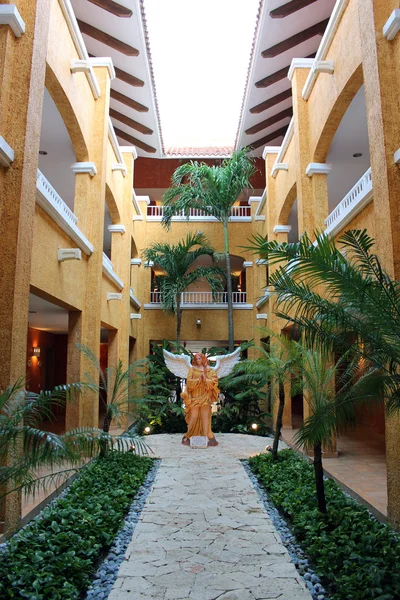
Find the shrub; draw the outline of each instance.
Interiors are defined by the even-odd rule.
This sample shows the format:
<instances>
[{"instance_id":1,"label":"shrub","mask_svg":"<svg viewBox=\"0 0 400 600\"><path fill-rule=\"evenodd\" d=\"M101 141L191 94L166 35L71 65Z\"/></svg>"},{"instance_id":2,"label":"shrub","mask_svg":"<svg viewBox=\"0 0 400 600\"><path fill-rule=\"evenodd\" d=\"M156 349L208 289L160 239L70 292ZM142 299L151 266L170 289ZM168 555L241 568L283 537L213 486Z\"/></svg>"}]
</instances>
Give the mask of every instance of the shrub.
<instances>
[{"instance_id":1,"label":"shrub","mask_svg":"<svg viewBox=\"0 0 400 600\"><path fill-rule=\"evenodd\" d=\"M152 459L127 453L112 452L105 458L95 460L83 470L78 479L71 485L67 494L45 509L41 517L33 521L11 539L5 550L0 555L0 598L28 598L32 600L70 600L79 598L89 584L96 565L102 554L109 548L136 493L153 463Z\"/></svg>"},{"instance_id":2,"label":"shrub","mask_svg":"<svg viewBox=\"0 0 400 600\"><path fill-rule=\"evenodd\" d=\"M297 538L314 563L316 569L324 583L331 591L331 600L394 600L400 597L400 545L398 535L388 526L379 522L371 516L367 509L344 494L333 480L326 481L326 491L328 514L324 515L317 510L312 466L297 456L292 450L284 450L279 453L279 460L274 462L271 456L262 454L250 459L249 464L262 485L266 489L271 500L286 515Z\"/></svg>"}]
</instances>

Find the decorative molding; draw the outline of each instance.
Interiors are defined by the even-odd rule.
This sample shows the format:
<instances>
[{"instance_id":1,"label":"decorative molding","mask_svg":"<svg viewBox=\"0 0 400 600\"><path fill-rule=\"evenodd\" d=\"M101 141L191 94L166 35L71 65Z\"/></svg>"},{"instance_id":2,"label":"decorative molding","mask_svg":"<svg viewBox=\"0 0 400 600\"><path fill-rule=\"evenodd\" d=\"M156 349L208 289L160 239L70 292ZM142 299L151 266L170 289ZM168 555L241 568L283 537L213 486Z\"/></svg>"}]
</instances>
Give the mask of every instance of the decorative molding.
<instances>
[{"instance_id":1,"label":"decorative molding","mask_svg":"<svg viewBox=\"0 0 400 600\"><path fill-rule=\"evenodd\" d=\"M109 116L108 127L108 137L113 149L118 162L119 163L125 164L124 163L123 158L122 156L120 147L115 133L114 127L112 123L111 119Z\"/></svg>"},{"instance_id":2,"label":"decorative molding","mask_svg":"<svg viewBox=\"0 0 400 600\"><path fill-rule=\"evenodd\" d=\"M250 196L248 200L248 204L251 205L253 203L257 203L261 202L262 198L262 196Z\"/></svg>"},{"instance_id":3,"label":"decorative molding","mask_svg":"<svg viewBox=\"0 0 400 600\"><path fill-rule=\"evenodd\" d=\"M385 24L383 28L383 35L388 41L392 41L400 31L400 9L398 8L393 10L389 18Z\"/></svg>"},{"instance_id":4,"label":"decorative molding","mask_svg":"<svg viewBox=\"0 0 400 600\"><path fill-rule=\"evenodd\" d=\"M280 150L281 147L279 146L266 146L263 151L262 157L265 161L267 155L270 154L278 154Z\"/></svg>"},{"instance_id":5,"label":"decorative molding","mask_svg":"<svg viewBox=\"0 0 400 600\"><path fill-rule=\"evenodd\" d=\"M25 32L25 23L22 18L17 8L14 4L0 4L0 25L9 25L13 32L15 37L21 37Z\"/></svg>"},{"instance_id":6,"label":"decorative molding","mask_svg":"<svg viewBox=\"0 0 400 600\"><path fill-rule=\"evenodd\" d=\"M154 265L154 261L146 261L144 264L145 267L153 267Z\"/></svg>"},{"instance_id":7,"label":"decorative molding","mask_svg":"<svg viewBox=\"0 0 400 600\"><path fill-rule=\"evenodd\" d=\"M340 21L349 2L349 0L337 0L325 31L323 35L313 63L317 64L321 62L325 62L328 52L338 28ZM318 76L318 71L312 68L308 76L302 91L302 96L304 100L308 101Z\"/></svg>"},{"instance_id":8,"label":"decorative molding","mask_svg":"<svg viewBox=\"0 0 400 600\"><path fill-rule=\"evenodd\" d=\"M268 302L273 293L270 287L267 286L264 291L264 295L257 301L256 306L257 308L261 308L266 302Z\"/></svg>"},{"instance_id":9,"label":"decorative molding","mask_svg":"<svg viewBox=\"0 0 400 600\"><path fill-rule=\"evenodd\" d=\"M4 139L4 138L0 136L0 165L1 165L8 168L14 160L14 151Z\"/></svg>"},{"instance_id":10,"label":"decorative molding","mask_svg":"<svg viewBox=\"0 0 400 600\"><path fill-rule=\"evenodd\" d=\"M289 233L291 230L291 226L289 225L279 225L279 224L274 226L273 231L274 234L285 233Z\"/></svg>"},{"instance_id":11,"label":"decorative molding","mask_svg":"<svg viewBox=\"0 0 400 600\"><path fill-rule=\"evenodd\" d=\"M58 261L61 262L68 260L81 260L82 258L82 253L81 249L77 248L59 248L58 251Z\"/></svg>"},{"instance_id":12,"label":"decorative molding","mask_svg":"<svg viewBox=\"0 0 400 600\"><path fill-rule=\"evenodd\" d=\"M137 197L134 189L132 189L132 203L134 207L137 214L133 216L133 220L143 220L143 215L137 200Z\"/></svg>"},{"instance_id":13,"label":"decorative molding","mask_svg":"<svg viewBox=\"0 0 400 600\"><path fill-rule=\"evenodd\" d=\"M314 59L301 58L293 58L288 72L288 78L291 82L294 75L295 70L300 68L305 69L303 68L311 69L314 62Z\"/></svg>"},{"instance_id":14,"label":"decorative molding","mask_svg":"<svg viewBox=\"0 0 400 600\"><path fill-rule=\"evenodd\" d=\"M317 74L323 73L328 74L333 74L334 72L334 62L332 61L318 60L314 60L314 65L313 63L312 71Z\"/></svg>"},{"instance_id":15,"label":"decorative molding","mask_svg":"<svg viewBox=\"0 0 400 600\"><path fill-rule=\"evenodd\" d=\"M122 293L110 292L108 292L107 295L107 301L116 300L122 301Z\"/></svg>"},{"instance_id":16,"label":"decorative molding","mask_svg":"<svg viewBox=\"0 0 400 600\"><path fill-rule=\"evenodd\" d=\"M290 143L293 137L294 133L294 118L292 117L285 135L280 148L279 149L278 155L271 171L271 176L275 177L277 173L277 168L276 170L277 165L283 165L288 163L282 163L285 156Z\"/></svg>"},{"instance_id":17,"label":"decorative molding","mask_svg":"<svg viewBox=\"0 0 400 600\"><path fill-rule=\"evenodd\" d=\"M268 316L267 313L260 313L256 315L256 319L259 320L267 320Z\"/></svg>"},{"instance_id":18,"label":"decorative molding","mask_svg":"<svg viewBox=\"0 0 400 600\"><path fill-rule=\"evenodd\" d=\"M271 175L272 177L276 177L278 171L282 170L287 171L289 170L289 164L287 163L280 162L276 162L273 167L271 171Z\"/></svg>"},{"instance_id":19,"label":"decorative molding","mask_svg":"<svg viewBox=\"0 0 400 600\"><path fill-rule=\"evenodd\" d=\"M72 163L71 168L74 173L88 173L92 178L96 173L97 175L97 170L96 166L94 162L77 162L73 164Z\"/></svg>"},{"instance_id":20,"label":"decorative molding","mask_svg":"<svg viewBox=\"0 0 400 600\"><path fill-rule=\"evenodd\" d=\"M124 234L126 231L125 225L121 224L111 224L113 225L108 225L108 231L111 233L117 233Z\"/></svg>"},{"instance_id":21,"label":"decorative molding","mask_svg":"<svg viewBox=\"0 0 400 600\"><path fill-rule=\"evenodd\" d=\"M138 309L142 308L141 307L141 304L134 294L134 293L131 287L130 290L130 303L136 307Z\"/></svg>"},{"instance_id":22,"label":"decorative molding","mask_svg":"<svg viewBox=\"0 0 400 600\"><path fill-rule=\"evenodd\" d=\"M36 193L36 200L39 205L53 220L77 245L86 255L91 255L94 249L93 246L79 229L76 224L78 220L74 214L40 171L37 171Z\"/></svg>"},{"instance_id":23,"label":"decorative molding","mask_svg":"<svg viewBox=\"0 0 400 600\"><path fill-rule=\"evenodd\" d=\"M121 291L124 287L124 283L115 272L113 265L107 255L103 251L102 264L102 271L105 276Z\"/></svg>"},{"instance_id":24,"label":"decorative molding","mask_svg":"<svg viewBox=\"0 0 400 600\"><path fill-rule=\"evenodd\" d=\"M147 205L150 205L150 197L148 196L136 196L137 201L140 202L146 202Z\"/></svg>"},{"instance_id":25,"label":"decorative molding","mask_svg":"<svg viewBox=\"0 0 400 600\"><path fill-rule=\"evenodd\" d=\"M133 221L144 221L143 216L139 215L133 215L132 218Z\"/></svg>"},{"instance_id":26,"label":"decorative molding","mask_svg":"<svg viewBox=\"0 0 400 600\"><path fill-rule=\"evenodd\" d=\"M130 313L130 318L131 320L136 319L141 319L142 317L142 315L138 313Z\"/></svg>"},{"instance_id":27,"label":"decorative molding","mask_svg":"<svg viewBox=\"0 0 400 600\"><path fill-rule=\"evenodd\" d=\"M268 261L265 259L257 259L256 262L257 266L263 266L268 264Z\"/></svg>"},{"instance_id":28,"label":"decorative molding","mask_svg":"<svg viewBox=\"0 0 400 600\"><path fill-rule=\"evenodd\" d=\"M120 149L121 153L129 153L133 155L133 159L136 160L138 157L137 151L135 147L136 146L120 146Z\"/></svg>"},{"instance_id":29,"label":"decorative molding","mask_svg":"<svg viewBox=\"0 0 400 600\"><path fill-rule=\"evenodd\" d=\"M135 265L140 266L142 262L142 259L140 258L134 258L136 259L131 259L130 263L131 265Z\"/></svg>"},{"instance_id":30,"label":"decorative molding","mask_svg":"<svg viewBox=\"0 0 400 600\"><path fill-rule=\"evenodd\" d=\"M265 217L264 215L261 215L261 212L264 206L266 199L266 189L265 187L260 201L254 216L254 220L257 221L255 220L265 220ZM262 219L260 218L263 216L264 216L264 218Z\"/></svg>"},{"instance_id":31,"label":"decorative molding","mask_svg":"<svg viewBox=\"0 0 400 600\"><path fill-rule=\"evenodd\" d=\"M256 215L254 218L255 221L264 221L266 220L265 215Z\"/></svg>"},{"instance_id":32,"label":"decorative molding","mask_svg":"<svg viewBox=\"0 0 400 600\"><path fill-rule=\"evenodd\" d=\"M394 161L396 165L397 163L400 167L400 147L394 154Z\"/></svg>"},{"instance_id":33,"label":"decorative molding","mask_svg":"<svg viewBox=\"0 0 400 600\"><path fill-rule=\"evenodd\" d=\"M246 268L252 267L253 265L253 261L244 261L243 263L243 267Z\"/></svg>"},{"instance_id":34,"label":"decorative molding","mask_svg":"<svg viewBox=\"0 0 400 600\"><path fill-rule=\"evenodd\" d=\"M127 170L125 165L122 161L121 163L116 163L112 164L112 171L121 171L124 177L128 176L127 175Z\"/></svg>"},{"instance_id":35,"label":"decorative molding","mask_svg":"<svg viewBox=\"0 0 400 600\"><path fill-rule=\"evenodd\" d=\"M315 174L328 174L331 170L332 166L330 164L320 163L311 163L307 166L306 171L306 175L310 177L311 177Z\"/></svg>"},{"instance_id":36,"label":"decorative molding","mask_svg":"<svg viewBox=\"0 0 400 600\"><path fill-rule=\"evenodd\" d=\"M100 88L92 67L88 62L88 59L80 59L71 61L70 65L70 69L71 73L85 73L94 98L96 101L100 96Z\"/></svg>"},{"instance_id":37,"label":"decorative molding","mask_svg":"<svg viewBox=\"0 0 400 600\"><path fill-rule=\"evenodd\" d=\"M88 61L91 66L94 67L106 67L108 71L110 79L111 80L115 79L116 77L115 69L113 63L112 58L110 57L89 57Z\"/></svg>"}]
</instances>

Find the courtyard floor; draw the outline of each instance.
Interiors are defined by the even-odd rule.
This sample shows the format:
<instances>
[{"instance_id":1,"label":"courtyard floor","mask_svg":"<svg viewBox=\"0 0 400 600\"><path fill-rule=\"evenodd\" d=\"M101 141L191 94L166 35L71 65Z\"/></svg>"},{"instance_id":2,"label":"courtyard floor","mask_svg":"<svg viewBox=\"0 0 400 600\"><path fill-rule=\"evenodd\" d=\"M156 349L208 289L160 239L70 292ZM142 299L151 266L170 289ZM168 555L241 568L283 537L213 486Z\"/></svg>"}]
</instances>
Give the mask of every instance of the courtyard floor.
<instances>
[{"instance_id":1,"label":"courtyard floor","mask_svg":"<svg viewBox=\"0 0 400 600\"><path fill-rule=\"evenodd\" d=\"M293 564L239 459L260 453L271 440L262 437L234 434L218 434L219 446L194 450L180 444L182 435L152 435L147 438L155 456L162 458L161 465L121 567L109 600L179 600L256 600L260 599L307 600L311 597Z\"/></svg>"}]
</instances>

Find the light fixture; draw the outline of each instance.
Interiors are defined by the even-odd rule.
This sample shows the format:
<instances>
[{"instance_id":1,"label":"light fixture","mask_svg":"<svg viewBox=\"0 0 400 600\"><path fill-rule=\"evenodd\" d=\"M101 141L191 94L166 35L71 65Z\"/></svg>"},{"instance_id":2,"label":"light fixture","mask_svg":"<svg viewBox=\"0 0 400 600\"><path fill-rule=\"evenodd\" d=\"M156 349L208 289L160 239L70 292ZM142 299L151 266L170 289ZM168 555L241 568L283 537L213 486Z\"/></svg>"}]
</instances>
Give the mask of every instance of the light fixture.
<instances>
[{"instance_id":1,"label":"light fixture","mask_svg":"<svg viewBox=\"0 0 400 600\"><path fill-rule=\"evenodd\" d=\"M201 319L197 318L196 321L196 325L197 327L201 327Z\"/></svg>"},{"instance_id":2,"label":"light fixture","mask_svg":"<svg viewBox=\"0 0 400 600\"><path fill-rule=\"evenodd\" d=\"M362 153L358 152L356 153L354 153L353 156L354 158L358 158L362 156Z\"/></svg>"},{"instance_id":3,"label":"light fixture","mask_svg":"<svg viewBox=\"0 0 400 600\"><path fill-rule=\"evenodd\" d=\"M258 429L258 424L256 423L252 423L251 427L254 431Z\"/></svg>"},{"instance_id":4,"label":"light fixture","mask_svg":"<svg viewBox=\"0 0 400 600\"><path fill-rule=\"evenodd\" d=\"M45 156L49 153L48 152L43 150L39 150L39 155L44 156Z\"/></svg>"},{"instance_id":5,"label":"light fixture","mask_svg":"<svg viewBox=\"0 0 400 600\"><path fill-rule=\"evenodd\" d=\"M33 346L31 355L38 358L40 357L41 351L40 347L34 347Z\"/></svg>"},{"instance_id":6,"label":"light fixture","mask_svg":"<svg viewBox=\"0 0 400 600\"><path fill-rule=\"evenodd\" d=\"M149 426L147 426L144 428L144 432L147 434L149 434L151 430Z\"/></svg>"}]
</instances>

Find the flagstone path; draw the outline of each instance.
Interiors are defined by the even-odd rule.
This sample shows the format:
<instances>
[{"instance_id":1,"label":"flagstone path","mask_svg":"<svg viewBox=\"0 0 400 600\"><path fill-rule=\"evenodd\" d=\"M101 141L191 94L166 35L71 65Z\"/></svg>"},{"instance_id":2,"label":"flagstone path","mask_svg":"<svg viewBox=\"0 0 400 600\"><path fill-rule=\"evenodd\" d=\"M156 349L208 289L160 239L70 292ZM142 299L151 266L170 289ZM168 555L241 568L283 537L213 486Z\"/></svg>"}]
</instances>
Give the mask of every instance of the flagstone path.
<instances>
[{"instance_id":1,"label":"flagstone path","mask_svg":"<svg viewBox=\"0 0 400 600\"><path fill-rule=\"evenodd\" d=\"M181 435L150 435L148 441L156 456L162 458L161 465L112 590L108 600L310 600L311 596L290 560L289 556L265 510L239 459L260 453L271 440L257 436L218 434L219 446L206 449L191 449L180 444Z\"/></svg>"}]
</instances>

